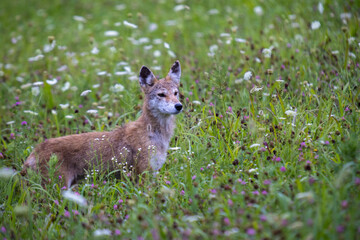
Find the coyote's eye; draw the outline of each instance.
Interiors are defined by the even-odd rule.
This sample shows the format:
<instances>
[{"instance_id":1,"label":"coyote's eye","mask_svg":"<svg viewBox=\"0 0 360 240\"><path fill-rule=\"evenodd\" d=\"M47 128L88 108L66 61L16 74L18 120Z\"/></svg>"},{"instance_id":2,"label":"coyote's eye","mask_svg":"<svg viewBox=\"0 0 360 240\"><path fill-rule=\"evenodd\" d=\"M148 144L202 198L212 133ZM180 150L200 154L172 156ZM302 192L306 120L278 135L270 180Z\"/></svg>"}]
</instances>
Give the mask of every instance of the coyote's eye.
<instances>
[{"instance_id":1,"label":"coyote's eye","mask_svg":"<svg viewBox=\"0 0 360 240\"><path fill-rule=\"evenodd\" d=\"M159 93L158 96L161 97L165 97L167 96L163 93Z\"/></svg>"},{"instance_id":2,"label":"coyote's eye","mask_svg":"<svg viewBox=\"0 0 360 240\"><path fill-rule=\"evenodd\" d=\"M178 92L175 92L174 95L177 96L178 94Z\"/></svg>"}]
</instances>

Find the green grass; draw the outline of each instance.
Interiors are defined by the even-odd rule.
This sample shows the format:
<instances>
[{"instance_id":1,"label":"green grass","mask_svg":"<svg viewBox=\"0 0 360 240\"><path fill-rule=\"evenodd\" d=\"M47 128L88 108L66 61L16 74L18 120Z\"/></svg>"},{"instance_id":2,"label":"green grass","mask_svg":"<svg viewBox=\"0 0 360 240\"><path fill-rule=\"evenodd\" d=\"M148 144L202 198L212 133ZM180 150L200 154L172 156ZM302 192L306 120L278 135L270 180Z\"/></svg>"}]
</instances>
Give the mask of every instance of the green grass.
<instances>
[{"instance_id":1,"label":"green grass","mask_svg":"<svg viewBox=\"0 0 360 240\"><path fill-rule=\"evenodd\" d=\"M360 147L359 140L360 132L359 1L321 1L324 11L320 14L318 1L179 1L175 3L170 1L66 1L5 0L0 2L0 130L0 164L2 168L0 183L0 237L8 239L95 239L96 230L107 229L104 238L147 239L357 239L360 231ZM167 160L156 179L142 176L137 184L128 178L117 179L110 173L91 172L73 190L88 200L85 206L63 198L63 182L54 173L54 158L51 164L49 182L43 188L39 175L33 172L23 177L19 174L24 161L36 144L48 138L83 132L111 130L139 116L142 102L137 76L142 65L148 66L156 75L164 76L176 58L180 60L182 68L181 88L184 112L177 117L177 128L170 146L181 149L169 152ZM117 30L118 36L109 37L104 34L108 30ZM125 90L117 92L111 90L115 84L121 84ZM45 52L43 47L55 41L53 50ZM270 59L265 57L263 48L272 48ZM261 6L263 14L258 16L254 11L255 6ZM316 30L310 27L316 20L322 25ZM180 4L186 5L181 11L174 11L174 7ZM245 73L251 71L251 80L243 80ZM15 176L5 176L9 169L15 170ZM135 24L137 28L126 27L124 21ZM125 76L114 73L126 71L125 65L130 68ZM84 90L92 90L87 96L79 96ZM99 111L95 115L87 113L91 108ZM296 117L289 115L289 110L296 111ZM53 86L46 80L58 80ZM343 13L349 13L350 17L345 19ZM40 55L36 61L28 60ZM44 84L35 87L36 81ZM247 42L236 42L240 38Z\"/></svg>"}]
</instances>

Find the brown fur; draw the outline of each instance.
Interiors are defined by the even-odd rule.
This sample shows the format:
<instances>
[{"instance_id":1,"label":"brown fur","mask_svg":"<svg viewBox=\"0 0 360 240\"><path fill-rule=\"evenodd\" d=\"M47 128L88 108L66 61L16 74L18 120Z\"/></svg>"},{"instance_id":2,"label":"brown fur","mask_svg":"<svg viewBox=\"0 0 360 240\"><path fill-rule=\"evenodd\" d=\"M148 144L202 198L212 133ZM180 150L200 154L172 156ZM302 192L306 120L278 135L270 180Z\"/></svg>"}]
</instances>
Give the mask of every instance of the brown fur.
<instances>
[{"instance_id":1,"label":"brown fur","mask_svg":"<svg viewBox=\"0 0 360 240\"><path fill-rule=\"evenodd\" d=\"M126 166L127 169L132 168L138 174L151 169L150 162L153 157L152 151L155 145L156 158L166 157L166 153L175 127L175 118L174 114L155 114L153 110L149 108L149 101L154 98L170 104L180 104L177 96L170 94L162 99L156 95L160 89L167 89L169 93L171 89L177 89L180 81L175 81L170 77L173 72L172 69L177 66L180 72L180 66L177 60L173 67L166 78L158 80L153 77L152 82L146 84L141 81L145 81L147 76L153 76L152 72L145 67L143 67L140 73L140 83L145 94L145 98L141 116L138 120L129 123L121 127L109 132L94 132L72 135L49 139L37 145L24 164L23 173L25 173L27 168L38 170L46 177L50 157L55 154L59 161L58 170L58 174L63 177L68 188L80 176L84 175L86 170L94 169L112 171Z\"/></svg>"}]
</instances>

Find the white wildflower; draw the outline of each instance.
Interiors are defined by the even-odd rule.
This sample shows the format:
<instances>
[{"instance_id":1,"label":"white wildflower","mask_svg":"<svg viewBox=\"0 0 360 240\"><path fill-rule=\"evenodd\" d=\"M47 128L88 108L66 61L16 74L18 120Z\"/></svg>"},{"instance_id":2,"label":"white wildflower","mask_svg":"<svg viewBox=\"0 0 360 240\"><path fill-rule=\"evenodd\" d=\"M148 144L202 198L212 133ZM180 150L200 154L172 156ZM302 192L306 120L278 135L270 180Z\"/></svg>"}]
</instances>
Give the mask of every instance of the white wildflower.
<instances>
[{"instance_id":1,"label":"white wildflower","mask_svg":"<svg viewBox=\"0 0 360 240\"><path fill-rule=\"evenodd\" d=\"M35 115L35 116L39 114L36 112L34 112L30 110L25 110L22 112L27 113L31 115Z\"/></svg>"},{"instance_id":2,"label":"white wildflower","mask_svg":"<svg viewBox=\"0 0 360 240\"><path fill-rule=\"evenodd\" d=\"M98 112L98 110L94 109L91 109L87 110L88 115L89 114L96 115Z\"/></svg>"},{"instance_id":3,"label":"white wildflower","mask_svg":"<svg viewBox=\"0 0 360 240\"><path fill-rule=\"evenodd\" d=\"M192 103L195 105L201 105L201 102L196 100L195 99Z\"/></svg>"},{"instance_id":4,"label":"white wildflower","mask_svg":"<svg viewBox=\"0 0 360 240\"><path fill-rule=\"evenodd\" d=\"M253 144L249 147L252 148L260 146L260 144L255 143L257 144Z\"/></svg>"},{"instance_id":5,"label":"white wildflower","mask_svg":"<svg viewBox=\"0 0 360 240\"><path fill-rule=\"evenodd\" d=\"M107 37L115 37L119 35L119 33L117 31L113 30L109 30L107 31L103 34Z\"/></svg>"},{"instance_id":6,"label":"white wildflower","mask_svg":"<svg viewBox=\"0 0 360 240\"><path fill-rule=\"evenodd\" d=\"M11 125L15 123L15 121L10 121L5 124L10 125Z\"/></svg>"},{"instance_id":7,"label":"white wildflower","mask_svg":"<svg viewBox=\"0 0 360 240\"><path fill-rule=\"evenodd\" d=\"M19 82L23 82L24 80L24 78L20 76L16 77L16 80Z\"/></svg>"},{"instance_id":8,"label":"white wildflower","mask_svg":"<svg viewBox=\"0 0 360 240\"><path fill-rule=\"evenodd\" d=\"M86 90L84 91L79 95L81 96L85 96L89 94L89 93L93 91L90 90Z\"/></svg>"},{"instance_id":9,"label":"white wildflower","mask_svg":"<svg viewBox=\"0 0 360 240\"><path fill-rule=\"evenodd\" d=\"M50 85L54 85L58 82L56 78L55 78L51 80L46 80L46 82Z\"/></svg>"},{"instance_id":10,"label":"white wildflower","mask_svg":"<svg viewBox=\"0 0 360 240\"><path fill-rule=\"evenodd\" d=\"M214 15L219 14L219 10L217 9L210 9L208 12L209 15Z\"/></svg>"},{"instance_id":11,"label":"white wildflower","mask_svg":"<svg viewBox=\"0 0 360 240\"><path fill-rule=\"evenodd\" d=\"M107 229L98 229L94 231L93 234L94 237L109 236L111 235L111 230Z\"/></svg>"},{"instance_id":12,"label":"white wildflower","mask_svg":"<svg viewBox=\"0 0 360 240\"><path fill-rule=\"evenodd\" d=\"M155 31L158 27L159 26L155 23L150 23L149 27L148 27L150 32L151 32Z\"/></svg>"},{"instance_id":13,"label":"white wildflower","mask_svg":"<svg viewBox=\"0 0 360 240\"><path fill-rule=\"evenodd\" d=\"M261 91L263 88L264 87L259 88L255 86L256 87L253 87L250 91L250 93Z\"/></svg>"},{"instance_id":14,"label":"white wildflower","mask_svg":"<svg viewBox=\"0 0 360 240\"><path fill-rule=\"evenodd\" d=\"M241 43L246 43L247 42L246 39L240 38L235 38L235 41Z\"/></svg>"},{"instance_id":15,"label":"white wildflower","mask_svg":"<svg viewBox=\"0 0 360 240\"><path fill-rule=\"evenodd\" d=\"M291 110L287 110L286 112L285 110L285 114L289 116L295 116L298 114L296 112Z\"/></svg>"},{"instance_id":16,"label":"white wildflower","mask_svg":"<svg viewBox=\"0 0 360 240\"><path fill-rule=\"evenodd\" d=\"M262 54L263 53L265 58L271 58L272 50L272 48L265 48L262 50Z\"/></svg>"},{"instance_id":17,"label":"white wildflower","mask_svg":"<svg viewBox=\"0 0 360 240\"><path fill-rule=\"evenodd\" d=\"M311 28L312 30L316 30L316 29L320 28L321 25L319 21L315 21L311 23Z\"/></svg>"},{"instance_id":18,"label":"white wildflower","mask_svg":"<svg viewBox=\"0 0 360 240\"><path fill-rule=\"evenodd\" d=\"M170 49L170 45L166 42L164 42L164 46L166 49Z\"/></svg>"},{"instance_id":19,"label":"white wildflower","mask_svg":"<svg viewBox=\"0 0 360 240\"><path fill-rule=\"evenodd\" d=\"M73 18L75 21L82 22L86 22L86 19L84 17L80 16L73 16Z\"/></svg>"},{"instance_id":20,"label":"white wildflower","mask_svg":"<svg viewBox=\"0 0 360 240\"><path fill-rule=\"evenodd\" d=\"M318 11L321 13L319 14L323 14L324 8L322 3L320 1L318 4Z\"/></svg>"},{"instance_id":21,"label":"white wildflower","mask_svg":"<svg viewBox=\"0 0 360 240\"><path fill-rule=\"evenodd\" d=\"M125 20L124 19L123 24L127 27L135 29L139 27L138 26Z\"/></svg>"},{"instance_id":22,"label":"white wildflower","mask_svg":"<svg viewBox=\"0 0 360 240\"><path fill-rule=\"evenodd\" d=\"M176 58L176 55L173 51L169 50L168 51L168 55L172 58Z\"/></svg>"},{"instance_id":23,"label":"white wildflower","mask_svg":"<svg viewBox=\"0 0 360 240\"><path fill-rule=\"evenodd\" d=\"M177 12L187 9L187 10L191 9L187 6L185 5L177 5L174 7L174 11Z\"/></svg>"},{"instance_id":24,"label":"white wildflower","mask_svg":"<svg viewBox=\"0 0 360 240\"><path fill-rule=\"evenodd\" d=\"M246 72L245 72L244 76L244 80L250 81L248 80L250 80L252 76L252 72L250 71Z\"/></svg>"},{"instance_id":25,"label":"white wildflower","mask_svg":"<svg viewBox=\"0 0 360 240\"><path fill-rule=\"evenodd\" d=\"M91 53L95 55L99 53L99 50L96 46L92 48L94 49L91 50Z\"/></svg>"},{"instance_id":26,"label":"white wildflower","mask_svg":"<svg viewBox=\"0 0 360 240\"><path fill-rule=\"evenodd\" d=\"M120 84L115 84L115 85L110 87L110 90L115 93L120 92L122 92L124 90L124 86Z\"/></svg>"},{"instance_id":27,"label":"white wildflower","mask_svg":"<svg viewBox=\"0 0 360 240\"><path fill-rule=\"evenodd\" d=\"M42 81L36 81L38 82L34 82L33 85L34 86L40 86L44 84Z\"/></svg>"},{"instance_id":28,"label":"white wildflower","mask_svg":"<svg viewBox=\"0 0 360 240\"><path fill-rule=\"evenodd\" d=\"M45 53L51 52L55 47L56 43L56 42L54 39L51 43L52 44L45 44L43 50Z\"/></svg>"},{"instance_id":29,"label":"white wildflower","mask_svg":"<svg viewBox=\"0 0 360 240\"><path fill-rule=\"evenodd\" d=\"M63 92L67 91L70 87L70 83L68 82L67 81L61 89Z\"/></svg>"},{"instance_id":30,"label":"white wildflower","mask_svg":"<svg viewBox=\"0 0 360 240\"><path fill-rule=\"evenodd\" d=\"M67 70L68 67L65 65L60 66L57 70L59 72L63 72L63 71Z\"/></svg>"},{"instance_id":31,"label":"white wildflower","mask_svg":"<svg viewBox=\"0 0 360 240\"><path fill-rule=\"evenodd\" d=\"M51 109L51 112L53 115L57 115L57 111L53 109L52 111Z\"/></svg>"},{"instance_id":32,"label":"white wildflower","mask_svg":"<svg viewBox=\"0 0 360 240\"><path fill-rule=\"evenodd\" d=\"M40 91L39 87L32 87L31 91L33 96L38 96L40 92Z\"/></svg>"},{"instance_id":33,"label":"white wildflower","mask_svg":"<svg viewBox=\"0 0 360 240\"><path fill-rule=\"evenodd\" d=\"M107 71L101 71L97 73L98 76L102 76L107 74Z\"/></svg>"},{"instance_id":34,"label":"white wildflower","mask_svg":"<svg viewBox=\"0 0 360 240\"><path fill-rule=\"evenodd\" d=\"M62 194L64 198L77 204L80 206L87 206L87 202L85 198L83 196L76 194L70 190L65 190L67 191L63 191Z\"/></svg>"},{"instance_id":35,"label":"white wildflower","mask_svg":"<svg viewBox=\"0 0 360 240\"><path fill-rule=\"evenodd\" d=\"M60 104L58 105L62 108L60 109L67 109L69 107L69 103L65 103L67 104Z\"/></svg>"},{"instance_id":36,"label":"white wildflower","mask_svg":"<svg viewBox=\"0 0 360 240\"><path fill-rule=\"evenodd\" d=\"M351 13L341 13L340 16L340 18L344 20L345 19L349 19L353 16L352 15Z\"/></svg>"},{"instance_id":37,"label":"white wildflower","mask_svg":"<svg viewBox=\"0 0 360 240\"><path fill-rule=\"evenodd\" d=\"M0 178L7 179L11 178L12 176L16 174L16 171L10 168L5 167L1 167L3 168L0 168Z\"/></svg>"},{"instance_id":38,"label":"white wildflower","mask_svg":"<svg viewBox=\"0 0 360 240\"><path fill-rule=\"evenodd\" d=\"M161 52L159 50L155 50L157 51L154 51L153 55L155 56L153 57L160 57L161 56Z\"/></svg>"},{"instance_id":39,"label":"white wildflower","mask_svg":"<svg viewBox=\"0 0 360 240\"><path fill-rule=\"evenodd\" d=\"M264 12L263 11L262 7L261 6L257 6L253 9L255 13L255 14L259 16L262 16Z\"/></svg>"},{"instance_id":40,"label":"white wildflower","mask_svg":"<svg viewBox=\"0 0 360 240\"><path fill-rule=\"evenodd\" d=\"M37 56L28 58L29 63L30 62L33 62L38 61L44 58L44 55L40 54L38 55Z\"/></svg>"},{"instance_id":41,"label":"white wildflower","mask_svg":"<svg viewBox=\"0 0 360 240\"><path fill-rule=\"evenodd\" d=\"M253 169L249 169L248 172L250 173L256 171L257 171L258 168L251 168Z\"/></svg>"},{"instance_id":42,"label":"white wildflower","mask_svg":"<svg viewBox=\"0 0 360 240\"><path fill-rule=\"evenodd\" d=\"M66 115L65 118L68 119L73 119L75 117L71 115Z\"/></svg>"}]
</instances>

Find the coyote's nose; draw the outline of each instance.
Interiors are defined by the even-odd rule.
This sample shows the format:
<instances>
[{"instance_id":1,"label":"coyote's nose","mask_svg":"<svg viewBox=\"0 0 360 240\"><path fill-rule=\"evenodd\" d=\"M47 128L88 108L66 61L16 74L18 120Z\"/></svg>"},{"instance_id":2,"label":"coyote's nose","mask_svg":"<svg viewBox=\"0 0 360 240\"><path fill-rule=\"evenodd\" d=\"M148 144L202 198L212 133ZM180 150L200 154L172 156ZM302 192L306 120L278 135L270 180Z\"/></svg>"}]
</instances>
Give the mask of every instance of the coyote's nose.
<instances>
[{"instance_id":1,"label":"coyote's nose","mask_svg":"<svg viewBox=\"0 0 360 240\"><path fill-rule=\"evenodd\" d=\"M183 104L178 103L176 104L175 105L176 110L181 111L183 106L181 105Z\"/></svg>"}]
</instances>

